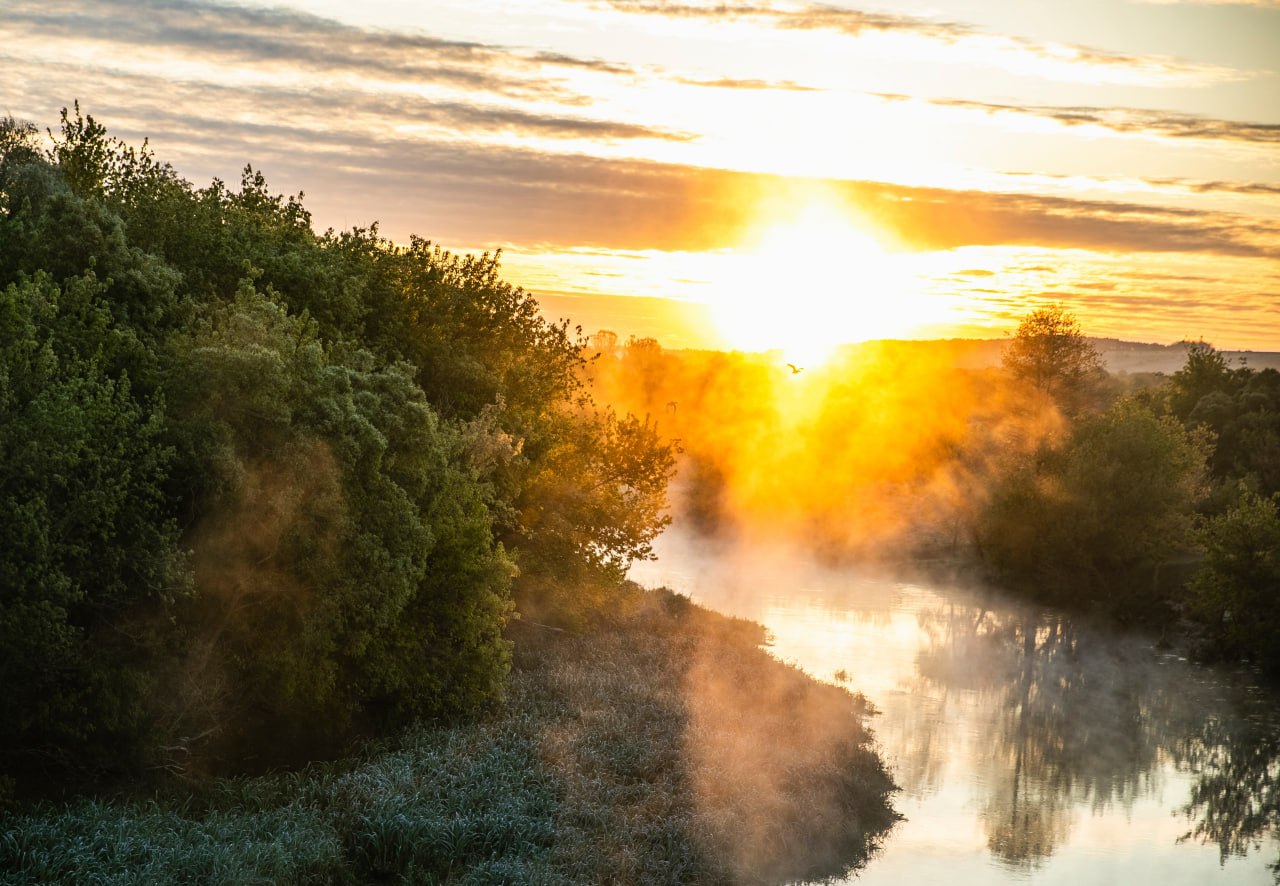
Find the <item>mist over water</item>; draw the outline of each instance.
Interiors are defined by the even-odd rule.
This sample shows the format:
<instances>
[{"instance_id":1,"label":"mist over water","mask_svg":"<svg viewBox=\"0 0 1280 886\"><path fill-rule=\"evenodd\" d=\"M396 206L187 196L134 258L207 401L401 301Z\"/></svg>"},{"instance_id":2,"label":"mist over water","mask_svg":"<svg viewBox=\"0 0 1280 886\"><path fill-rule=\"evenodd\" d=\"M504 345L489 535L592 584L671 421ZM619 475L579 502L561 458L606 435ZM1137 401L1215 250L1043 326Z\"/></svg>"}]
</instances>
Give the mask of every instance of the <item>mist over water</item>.
<instances>
[{"instance_id":1,"label":"mist over water","mask_svg":"<svg viewBox=\"0 0 1280 886\"><path fill-rule=\"evenodd\" d=\"M1275 801L1280 775L1280 707L1245 674L1204 668L1158 648L1153 637L1115 633L1057 611L1020 603L962 577L886 566L869 569L825 565L782 542L702 542L676 527L657 541L657 561L636 564L630 577L648 586L665 585L721 612L760 621L772 635L772 653L818 677L863 693L880 712L870 723L901 792L895 804L905 817L857 879L858 884L1073 883L1274 884L1280 839L1263 829L1259 808Z\"/></svg>"}]
</instances>

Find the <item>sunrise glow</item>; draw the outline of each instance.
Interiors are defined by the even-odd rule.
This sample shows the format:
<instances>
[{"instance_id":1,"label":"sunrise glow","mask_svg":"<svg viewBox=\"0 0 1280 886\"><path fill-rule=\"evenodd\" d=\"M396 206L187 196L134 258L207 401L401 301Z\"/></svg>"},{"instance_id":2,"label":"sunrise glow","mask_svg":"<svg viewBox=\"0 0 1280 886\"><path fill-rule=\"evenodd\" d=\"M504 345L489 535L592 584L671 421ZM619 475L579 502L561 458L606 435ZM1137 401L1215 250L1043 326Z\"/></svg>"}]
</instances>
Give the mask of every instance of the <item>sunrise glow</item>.
<instances>
[{"instance_id":1,"label":"sunrise glow","mask_svg":"<svg viewBox=\"0 0 1280 886\"><path fill-rule=\"evenodd\" d=\"M112 27L95 28L68 0L52 8L27 0L7 4L0 25L10 68L0 91L5 112L46 126L75 97L118 137L151 143L193 181L236 181L247 158L283 193L304 192L317 229L379 224L382 235L402 244L415 234L464 253L503 250L508 278L540 297L546 317L682 346L777 350L810 363L839 343L886 337L1000 337L1030 305L1061 301L1097 336L1160 342L1205 338L1227 348L1280 349L1280 143L1276 139L1280 8L1264 0L1107 3L1107 16L1081 15L1074 4L907 3L886 11L852 3L675 4L576 0L387 4L375 10L322 0L246 3L110 4Z\"/></svg>"},{"instance_id":2,"label":"sunrise glow","mask_svg":"<svg viewBox=\"0 0 1280 886\"><path fill-rule=\"evenodd\" d=\"M914 326L927 319L919 315L919 302L908 289L909 280L902 256L890 255L869 229L832 202L812 200L793 207L769 207L744 251L725 258L721 279L711 281L709 297L716 328L729 347L741 350L782 350L786 358L800 366L821 362L839 343L908 336Z\"/></svg>"}]
</instances>

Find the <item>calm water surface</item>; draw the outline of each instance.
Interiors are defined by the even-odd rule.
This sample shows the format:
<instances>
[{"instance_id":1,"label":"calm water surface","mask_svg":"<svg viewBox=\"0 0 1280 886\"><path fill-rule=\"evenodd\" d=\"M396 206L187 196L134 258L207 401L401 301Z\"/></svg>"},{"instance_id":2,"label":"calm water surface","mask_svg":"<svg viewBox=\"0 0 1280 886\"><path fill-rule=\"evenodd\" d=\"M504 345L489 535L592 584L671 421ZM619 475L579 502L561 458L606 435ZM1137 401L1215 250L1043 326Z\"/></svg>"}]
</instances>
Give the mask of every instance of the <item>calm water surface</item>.
<instances>
[{"instance_id":1,"label":"calm water surface","mask_svg":"<svg viewBox=\"0 0 1280 886\"><path fill-rule=\"evenodd\" d=\"M1280 841L1256 812L1280 792L1280 707L1244 675L1199 667L1158 649L1150 637L1125 636L1079 623L1061 612L1026 606L965 581L821 566L805 556L766 545L708 547L669 532L657 545L658 560L633 568L632 577L646 585L666 585L720 611L761 621L772 632L774 654L823 679L842 682L866 695L881 712L872 722L882 752L902 790L895 805L907 817L856 880L859 884L1188 884L1274 884Z\"/></svg>"}]
</instances>

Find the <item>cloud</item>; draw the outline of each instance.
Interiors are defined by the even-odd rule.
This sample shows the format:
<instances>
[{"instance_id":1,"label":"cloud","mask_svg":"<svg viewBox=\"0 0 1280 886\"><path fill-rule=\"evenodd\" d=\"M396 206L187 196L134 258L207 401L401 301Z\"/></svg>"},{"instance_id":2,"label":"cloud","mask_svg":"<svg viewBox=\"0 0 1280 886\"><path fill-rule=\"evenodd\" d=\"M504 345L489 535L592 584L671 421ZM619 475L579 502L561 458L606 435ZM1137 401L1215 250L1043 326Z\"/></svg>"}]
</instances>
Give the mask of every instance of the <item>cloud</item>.
<instances>
[{"instance_id":1,"label":"cloud","mask_svg":"<svg viewBox=\"0 0 1280 886\"><path fill-rule=\"evenodd\" d=\"M375 78L418 87L433 84L531 99L580 103L584 98L546 75L546 68L585 69L611 75L634 73L628 66L548 52L521 52L498 46L438 38L431 35L364 29L301 12L224 5L203 2L177 3L158 0L100 0L91 5L65 0L20 0L6 4L0 32L19 33L46 41L56 39L103 44L125 52L125 46L144 51L162 47L185 62L247 65L266 70L286 66L328 83L339 77Z\"/></svg>"},{"instance_id":2,"label":"cloud","mask_svg":"<svg viewBox=\"0 0 1280 886\"><path fill-rule=\"evenodd\" d=\"M1252 182L1207 181L1171 178L1150 178L1143 180L1154 186L1180 188L1196 193L1228 193L1252 195L1280 195L1280 185Z\"/></svg>"},{"instance_id":3,"label":"cloud","mask_svg":"<svg viewBox=\"0 0 1280 886\"><path fill-rule=\"evenodd\" d=\"M815 87L806 86L789 80L770 80L721 77L716 79L702 79L683 77L674 77L675 82L687 85L702 87L741 90L757 90L761 91L770 90L806 92L817 91Z\"/></svg>"},{"instance_id":4,"label":"cloud","mask_svg":"<svg viewBox=\"0 0 1280 886\"><path fill-rule=\"evenodd\" d=\"M229 87L190 83L177 86L171 84L167 98L141 102L127 99L117 104L100 92L94 107L132 116L144 113L151 125L138 120L139 131L154 130L166 117L163 107L179 95L186 102L208 102L213 114L185 116L187 133L197 128L207 130L223 129L222 121L231 118L230 127L247 134L271 131L287 139L301 153L333 136L352 139L353 147L367 148L375 132L383 139L388 128L428 136L447 132L454 136L509 135L514 138L586 139L604 141L635 139L686 141L695 137L691 134L623 122L537 114L514 109L381 94L358 95L333 90L259 89L249 93ZM143 87L153 85L148 78L115 76L117 88L133 82ZM288 122L266 124L257 121L266 119ZM78 95L80 90L70 89L63 94Z\"/></svg>"},{"instance_id":5,"label":"cloud","mask_svg":"<svg viewBox=\"0 0 1280 886\"><path fill-rule=\"evenodd\" d=\"M1088 249L1105 252L1148 251L1280 258L1280 229L1268 218L1070 197L907 186L865 181L799 182L782 177L638 160L615 160L535 149L530 138L676 138L682 136L628 124L591 121L385 93L355 95L342 89L243 89L130 74L114 74L92 84L93 102L84 106L116 134L136 142L146 137L185 174L229 176L251 161L281 190L305 189L319 224L341 227L382 219L385 233L402 240L414 231L454 245L541 244L552 246L695 251L733 246L757 220L758 205L772 195L814 186L831 192L917 250L1008 244ZM7 110L46 123L54 109L39 110L47 94L85 95L88 74L77 66L34 62L11 56L3 63L16 76L6 89ZM1223 182L1189 182L1186 187L1271 195L1273 185Z\"/></svg>"},{"instance_id":6,"label":"cloud","mask_svg":"<svg viewBox=\"0 0 1280 886\"><path fill-rule=\"evenodd\" d=\"M1081 176L1056 173L1021 171L1001 171L997 176L1015 179L1067 183L1080 187L1091 187L1103 190L1132 190L1153 189L1167 193L1212 194L1232 194L1265 197L1280 195L1280 185L1260 182L1195 179L1183 177L1131 177Z\"/></svg>"},{"instance_id":7,"label":"cloud","mask_svg":"<svg viewBox=\"0 0 1280 886\"><path fill-rule=\"evenodd\" d=\"M655 2L651 0L607 0L602 4L594 1L592 5L603 5L625 13L684 18L751 21L770 26L798 30L828 30L855 36L868 32L903 31L943 40L954 40L975 33L974 29L964 24L889 13L875 13L817 4L787 7L758 3L707 3Z\"/></svg>"},{"instance_id":8,"label":"cloud","mask_svg":"<svg viewBox=\"0 0 1280 886\"><path fill-rule=\"evenodd\" d=\"M1195 252L1280 259L1280 224L1229 213L1216 213L1141 204L1023 194L1010 194L852 183L845 187L879 220L918 248L944 249L970 245L1037 245L1056 248L1077 248L1109 253L1138 252Z\"/></svg>"},{"instance_id":9,"label":"cloud","mask_svg":"<svg viewBox=\"0 0 1280 886\"><path fill-rule=\"evenodd\" d=\"M236 44L228 53L249 57L269 72L274 63L294 65L294 53L302 65L302 77L262 78L255 82L216 82L202 71L126 68L129 54L114 44L111 59L43 62L38 53L22 51L51 37L80 32L79 13L48 12L56 26L44 27L45 11L22 6L0 21L0 45L19 54L0 53L10 78L1 94L10 104L17 97L34 107L43 96L60 95L64 104L78 97L93 97L94 110L153 115L174 104L191 108L189 116L239 120L247 124L265 119L288 120L297 130L364 128L366 136L388 130L446 132L454 138L487 134L511 137L612 141L640 139L690 141L694 134L644 124L568 113L566 106L585 103L572 95L568 101L504 103L517 90L512 80L496 70L504 56L493 48L413 37L413 47L436 46L443 57L485 57L495 69L430 67L411 60L394 63L395 73L409 78L404 85L422 86L415 77L437 76L446 86L468 89L469 101L450 91L427 93L333 76L313 76L322 65L331 75L339 64L391 73L393 63L363 67L370 55L353 42L352 57L340 61L315 35L328 35L331 23L305 16L226 8L192 7L183 21L192 34L190 47L169 44L171 55L188 59L202 47ZM110 40L113 32L145 45L145 36L154 23L122 16L97 33L94 40ZM268 26L276 16L286 23L300 21L311 28L309 39L293 38L297 33L282 25L267 38ZM235 24L247 22L263 28L263 40L239 42ZM195 36L205 11L216 21L204 23L218 34ZM155 19L163 20L171 6L157 5ZM390 37L378 36L374 43L394 45ZM550 86L533 87L566 98ZM172 21L160 29L180 30ZM557 66L568 63L560 56L554 56Z\"/></svg>"},{"instance_id":10,"label":"cloud","mask_svg":"<svg viewBox=\"0 0 1280 886\"><path fill-rule=\"evenodd\" d=\"M594 7L612 9L622 13L714 22L736 21L772 29L833 33L856 38L873 33L910 36L951 47L973 48L979 56L967 59L1034 73L1053 79L1079 79L1095 82L1120 82L1158 84L1209 83L1242 79L1248 75L1230 68L1158 55L1122 53L1076 44L1037 41L1023 37L989 32L962 22L891 13L866 11L815 3L779 7L770 3L696 3L653 0L580 0Z\"/></svg>"},{"instance_id":11,"label":"cloud","mask_svg":"<svg viewBox=\"0 0 1280 886\"><path fill-rule=\"evenodd\" d=\"M390 139L363 146L321 141L301 156L273 135L265 141L280 145L280 161L295 167L303 156L307 173L333 184L332 164L345 162L343 195L358 191L370 215L380 214L395 236L406 236L409 228L461 244L536 244L549 248L582 247L640 250L693 251L723 248L737 243L756 220L757 205L771 196L810 187L841 195L848 205L916 250L936 250L978 245L1029 245L1105 252L1183 252L1280 259L1280 223L1233 214L1151 206L1146 204L844 181L801 182L781 177L641 161L618 161L516 149ZM222 133L206 132L211 142L225 139Z\"/></svg>"},{"instance_id":12,"label":"cloud","mask_svg":"<svg viewBox=\"0 0 1280 886\"><path fill-rule=\"evenodd\" d=\"M934 99L925 101L934 106L970 110L992 115L1015 114L1053 120L1066 126L1098 126L1118 133L1152 135L1170 138L1242 142L1266 144L1280 144L1280 124L1238 121L1150 109L1085 106L1014 105L955 99ZM911 99L895 95L881 94L877 97L895 101L911 101Z\"/></svg>"},{"instance_id":13,"label":"cloud","mask_svg":"<svg viewBox=\"0 0 1280 886\"><path fill-rule=\"evenodd\" d=\"M342 227L383 218L386 233L402 240L415 231L458 245L506 243L690 251L731 246L754 221L760 198L797 186L784 178L677 164L583 156L592 144L646 140L674 143L694 139L691 133L570 113L559 98L575 101L575 94L547 83L544 66L583 67L612 76L632 76L633 68L550 53L515 51L485 44L365 30L298 13L212 5L108 0L89 11L63 0L20 2L7 4L0 25L3 111L47 124L57 108L48 106L49 95L85 99L85 109L132 142L149 136L159 152L189 175L228 177L250 161L286 191L305 188L320 224ZM1029 194L912 187L873 182L819 182L916 249L943 249L969 245L1032 244L1105 251L1162 251L1276 257L1276 222L1238 215ZM1131 109L1061 108L940 100L981 113L1026 113L1170 135L1274 144L1278 127ZM236 60L265 69L302 63L305 76L236 84L207 82L207 72L114 66L130 46L142 53L154 47L227 67ZM923 28L916 19L805 6L805 27ZM438 74L451 86L488 92L468 98L448 91L426 95L336 75L342 71L404 78L405 85ZM110 56L54 63L36 50L61 39L107 43ZM1245 182L1161 180L1196 193L1275 194L1275 185ZM804 88L788 82L724 78L693 81L704 87L741 90ZM558 96L550 105L498 101L525 88ZM932 23L938 34L968 35L968 26ZM764 5L733 7L733 15L755 10L774 17L783 12ZM681 6L682 14L706 16L722 7Z\"/></svg>"},{"instance_id":14,"label":"cloud","mask_svg":"<svg viewBox=\"0 0 1280 886\"><path fill-rule=\"evenodd\" d=\"M1267 9L1280 9L1280 0L1134 0L1137 2L1152 5L1214 5L1249 6Z\"/></svg>"}]
</instances>

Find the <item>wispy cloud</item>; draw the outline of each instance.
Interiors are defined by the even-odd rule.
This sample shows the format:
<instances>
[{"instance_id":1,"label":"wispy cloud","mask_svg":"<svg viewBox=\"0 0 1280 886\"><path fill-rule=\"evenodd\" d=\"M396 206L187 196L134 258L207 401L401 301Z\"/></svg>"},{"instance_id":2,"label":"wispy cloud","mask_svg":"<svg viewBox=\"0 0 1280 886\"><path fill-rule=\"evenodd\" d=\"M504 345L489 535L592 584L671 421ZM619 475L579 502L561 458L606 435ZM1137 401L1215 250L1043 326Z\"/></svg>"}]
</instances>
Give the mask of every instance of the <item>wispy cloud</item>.
<instances>
[{"instance_id":1,"label":"wispy cloud","mask_svg":"<svg viewBox=\"0 0 1280 886\"><path fill-rule=\"evenodd\" d=\"M696 251L722 248L739 240L756 220L758 199L797 188L795 179L643 161L624 161L388 135L373 141L360 132L303 132L283 126L249 127L226 121L166 119L158 108L155 123L199 142L202 151L222 150L253 157L270 173L274 165L284 166L318 195L329 218L335 205L355 224L381 217L389 234L402 238L412 231L462 245L539 244L545 247ZM971 246L1028 245L1109 253L1166 252L1280 259L1280 222L1238 214L1153 206L1144 203L913 187L875 182L825 181L806 183L842 196L849 206L916 250L940 250Z\"/></svg>"},{"instance_id":2,"label":"wispy cloud","mask_svg":"<svg viewBox=\"0 0 1280 886\"><path fill-rule=\"evenodd\" d=\"M771 80L723 77L712 79L703 79L679 76L671 78L676 82L686 85L701 87L737 90L748 90L761 91L772 90L802 92L809 92L818 91L817 87L806 86L791 80Z\"/></svg>"},{"instance_id":3,"label":"wispy cloud","mask_svg":"<svg viewBox=\"0 0 1280 886\"><path fill-rule=\"evenodd\" d=\"M462 136L601 141L606 142L643 139L680 142L695 139L695 134L635 123L554 113L554 104L543 112L502 105L435 99L403 92L365 90L335 85L258 84L249 89L197 80L176 80L148 74L110 71L102 84L93 84L81 66L36 62L0 53L0 59L9 70L19 73L25 86L13 86L10 95L31 106L48 93L63 95L63 105L94 88L96 112L156 120L166 107L174 103L204 110L190 114L191 121L235 121L246 126L262 120L288 121L287 130L299 133L328 132L356 132L364 144L374 135L384 137L388 131L458 139ZM305 153L309 146L304 140L297 148Z\"/></svg>"},{"instance_id":4,"label":"wispy cloud","mask_svg":"<svg viewBox=\"0 0 1280 886\"><path fill-rule=\"evenodd\" d=\"M1280 196L1280 185L1254 182L1211 181L1167 178L1151 178L1143 180L1154 186L1178 188L1197 194L1224 193L1267 196L1272 195Z\"/></svg>"},{"instance_id":5,"label":"wispy cloud","mask_svg":"<svg viewBox=\"0 0 1280 886\"><path fill-rule=\"evenodd\" d=\"M1280 9L1280 0L1133 0L1136 2L1151 5L1210 5L1233 6L1248 6L1264 8Z\"/></svg>"},{"instance_id":6,"label":"wispy cloud","mask_svg":"<svg viewBox=\"0 0 1280 886\"><path fill-rule=\"evenodd\" d=\"M1106 253L1141 252L1189 252L1280 259L1280 223L1236 214L1153 206L1148 204L981 192L877 187L866 196L882 222L893 226L902 236L922 248L953 248L969 245L1042 245L1058 248L1074 248Z\"/></svg>"},{"instance_id":7,"label":"wispy cloud","mask_svg":"<svg viewBox=\"0 0 1280 886\"><path fill-rule=\"evenodd\" d=\"M1052 120L1067 126L1097 126L1117 133L1152 135L1171 138L1247 142L1267 144L1280 144L1280 124L1228 120L1197 115L1158 110L1117 107L1025 105L1002 104L958 99L933 99L926 102L934 106L971 110L987 114L1015 114ZM880 96L892 100L905 100L903 96Z\"/></svg>"},{"instance_id":8,"label":"wispy cloud","mask_svg":"<svg viewBox=\"0 0 1280 886\"><path fill-rule=\"evenodd\" d=\"M163 49L185 62L200 61L255 66L267 71L279 65L316 77L323 84L343 76L419 85L436 84L531 99L580 103L582 98L547 73L549 69L577 69L622 76L633 73L629 67L602 60L577 58L559 53L519 51L483 43L443 39L428 35L358 28L302 12L225 5L205 2L179 3L162 0L99 0L92 5L66 0L18 0L6 4L0 24L1 33L138 50Z\"/></svg>"},{"instance_id":9,"label":"wispy cloud","mask_svg":"<svg viewBox=\"0 0 1280 886\"><path fill-rule=\"evenodd\" d=\"M629 66L546 51L519 51L493 45L357 28L307 14L204 3L104 0L90 7L65 0L7 4L0 19L0 52L9 82L2 93L9 102L25 94L35 106L39 96L60 95L63 103L93 94L97 110L156 109L155 105L178 103L206 109L209 118L255 122L269 115L301 129L365 127L366 134L393 130L462 137L493 137L613 142L627 140L690 141L695 135L658 125L585 114L578 110L593 99L562 84L553 73L584 70L615 78L633 76Z\"/></svg>"},{"instance_id":10,"label":"wispy cloud","mask_svg":"<svg viewBox=\"0 0 1280 886\"><path fill-rule=\"evenodd\" d=\"M1036 73L1050 79L1080 79L1095 82L1145 83L1149 85L1207 83L1244 79L1250 75L1227 67L1158 55L1117 52L1078 44L1036 41L1022 36L994 33L963 22L891 13L866 11L815 3L783 6L770 3L697 3L655 0L582 0L592 6L632 14L717 22L741 22L772 29L834 33L856 38L872 33L910 36L959 49L972 50L966 59Z\"/></svg>"},{"instance_id":11,"label":"wispy cloud","mask_svg":"<svg viewBox=\"0 0 1280 886\"><path fill-rule=\"evenodd\" d=\"M18 0L0 21L9 75L5 98L47 120L46 95L62 95L64 104L92 92L91 112L140 136L160 136L185 156L200 157L205 168L236 169L246 160L281 170L332 205L350 199L341 217L369 221L381 214L396 237L417 231L470 243L497 241L644 249L721 248L753 220L751 195L785 187L785 179L686 165L582 156L584 143L651 141L670 144L695 139L693 134L652 124L570 114L573 103L502 101L514 89L540 89L544 66L597 69L611 77L635 75L630 67L547 52L513 51L493 45L355 28L305 14L214 5L109 0L90 11L62 0L35 3ZM1278 235L1274 223L1257 217L1046 195L915 187L869 182L831 182L827 185L918 249L1038 243L1095 250L1181 251L1276 257ZM1075 124L1168 136L1273 144L1280 140L1280 127L1123 108L1026 106L945 98L932 103L984 114L1029 114ZM241 61L269 72L273 65L303 65L307 76L238 83L216 82L204 72L170 74L165 68L112 67L123 47L165 46L171 55ZM788 12L787 26L862 29L927 28L920 19L852 12L810 5ZM99 60L47 62L35 50L43 42L84 40L86 34L115 48ZM449 85L477 92L425 94L336 75L357 70L408 85L440 75ZM726 78L684 81L730 90L803 88L789 81ZM1271 184L1205 180L1185 188L1269 196ZM725 7L618 3L630 9L710 17ZM926 26L951 39L973 33L966 25L933 22ZM724 14L782 16L780 8L746 5Z\"/></svg>"},{"instance_id":12,"label":"wispy cloud","mask_svg":"<svg viewBox=\"0 0 1280 886\"><path fill-rule=\"evenodd\" d=\"M1236 195L1267 200L1280 195L1280 184L1250 181L1239 181L1177 177L1128 177L1084 176L1022 171L1002 171L991 177L987 190L1005 191L1012 190L1031 191L1053 185L1056 192L1067 190L1077 193L1088 191L1109 194L1123 193L1167 195Z\"/></svg>"}]
</instances>

